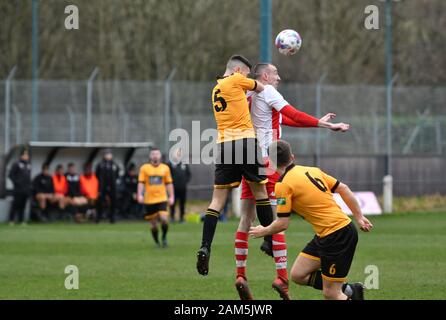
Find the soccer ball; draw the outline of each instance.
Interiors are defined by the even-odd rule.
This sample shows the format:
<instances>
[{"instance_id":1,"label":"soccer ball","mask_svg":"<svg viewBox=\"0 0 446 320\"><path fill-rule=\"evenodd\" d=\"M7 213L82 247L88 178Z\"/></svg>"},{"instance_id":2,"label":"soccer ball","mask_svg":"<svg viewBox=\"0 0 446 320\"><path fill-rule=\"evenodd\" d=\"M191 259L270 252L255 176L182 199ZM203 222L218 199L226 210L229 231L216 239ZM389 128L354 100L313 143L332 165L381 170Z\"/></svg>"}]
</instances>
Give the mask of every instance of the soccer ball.
<instances>
[{"instance_id":1,"label":"soccer ball","mask_svg":"<svg viewBox=\"0 0 446 320\"><path fill-rule=\"evenodd\" d=\"M294 55L300 48L302 44L302 40L298 32L295 31L290 29L288 29L280 32L277 36L275 41L275 45L278 49L280 53L289 56Z\"/></svg>"}]
</instances>

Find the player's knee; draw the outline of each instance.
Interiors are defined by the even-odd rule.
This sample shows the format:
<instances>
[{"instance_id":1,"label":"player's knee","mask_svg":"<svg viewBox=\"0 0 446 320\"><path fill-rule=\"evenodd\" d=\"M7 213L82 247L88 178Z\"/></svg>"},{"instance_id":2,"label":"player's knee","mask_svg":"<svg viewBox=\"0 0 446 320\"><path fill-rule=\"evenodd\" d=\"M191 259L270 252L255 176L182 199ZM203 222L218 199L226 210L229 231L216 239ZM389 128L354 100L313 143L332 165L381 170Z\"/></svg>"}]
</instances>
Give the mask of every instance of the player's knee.
<instances>
[{"instance_id":1,"label":"player's knee","mask_svg":"<svg viewBox=\"0 0 446 320\"><path fill-rule=\"evenodd\" d=\"M253 182L248 182L249 186L256 200L257 199L263 199L268 198L268 194L266 188L264 184L255 183Z\"/></svg>"},{"instance_id":2,"label":"player's knee","mask_svg":"<svg viewBox=\"0 0 446 320\"><path fill-rule=\"evenodd\" d=\"M166 225L169 223L168 218L167 216L163 216L160 218L161 224Z\"/></svg>"},{"instance_id":3,"label":"player's knee","mask_svg":"<svg viewBox=\"0 0 446 320\"><path fill-rule=\"evenodd\" d=\"M291 274L291 278L294 283L301 285L307 285L308 279L307 281L308 275L302 273L297 270L292 270Z\"/></svg>"},{"instance_id":4,"label":"player's knee","mask_svg":"<svg viewBox=\"0 0 446 320\"><path fill-rule=\"evenodd\" d=\"M264 199L268 198L268 194L265 188L260 188L258 189L254 192L253 192L256 199Z\"/></svg>"}]
</instances>

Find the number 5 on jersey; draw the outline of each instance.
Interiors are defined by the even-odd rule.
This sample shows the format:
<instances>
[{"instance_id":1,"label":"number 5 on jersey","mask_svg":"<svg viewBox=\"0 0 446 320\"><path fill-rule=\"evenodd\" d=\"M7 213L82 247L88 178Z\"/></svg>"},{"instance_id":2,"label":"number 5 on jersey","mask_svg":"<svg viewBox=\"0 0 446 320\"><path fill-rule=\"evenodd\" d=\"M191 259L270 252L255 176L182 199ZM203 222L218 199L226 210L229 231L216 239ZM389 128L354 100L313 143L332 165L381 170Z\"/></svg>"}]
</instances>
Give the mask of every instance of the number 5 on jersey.
<instances>
[{"instance_id":1,"label":"number 5 on jersey","mask_svg":"<svg viewBox=\"0 0 446 320\"><path fill-rule=\"evenodd\" d=\"M219 89L215 91L213 100L214 104L214 107L216 112L220 112L225 111L227 107L227 103L223 97L219 96L219 95L221 92L221 90ZM220 107L219 105L220 103Z\"/></svg>"}]
</instances>

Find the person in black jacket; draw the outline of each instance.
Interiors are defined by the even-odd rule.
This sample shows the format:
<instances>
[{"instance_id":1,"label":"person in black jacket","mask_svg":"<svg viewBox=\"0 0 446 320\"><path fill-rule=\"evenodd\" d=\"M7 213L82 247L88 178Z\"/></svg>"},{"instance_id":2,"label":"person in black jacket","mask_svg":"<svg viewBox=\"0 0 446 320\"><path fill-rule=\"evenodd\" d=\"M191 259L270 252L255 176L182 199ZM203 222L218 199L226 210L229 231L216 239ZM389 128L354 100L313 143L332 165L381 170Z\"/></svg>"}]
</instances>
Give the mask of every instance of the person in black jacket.
<instances>
[{"instance_id":1,"label":"person in black jacket","mask_svg":"<svg viewBox=\"0 0 446 320\"><path fill-rule=\"evenodd\" d=\"M13 192L13 201L11 209L9 218L10 224L15 224L16 215L18 215L18 222L23 223L26 204L31 193L31 166L29 160L29 153L27 149L23 149L21 153L19 161L13 164L8 176L12 182L14 187Z\"/></svg>"},{"instance_id":2,"label":"person in black jacket","mask_svg":"<svg viewBox=\"0 0 446 320\"><path fill-rule=\"evenodd\" d=\"M171 221L174 222L175 220L175 207L178 200L180 209L180 223L184 222L185 209L185 205L187 198L187 185L190 180L191 174L189 165L182 162L182 154L181 149L178 149L175 154L173 159L169 163L170 168L173 180L175 197L175 203L171 206L170 210L171 216Z\"/></svg>"},{"instance_id":3,"label":"person in black jacket","mask_svg":"<svg viewBox=\"0 0 446 320\"><path fill-rule=\"evenodd\" d=\"M70 210L73 215L76 222L81 222L84 220L84 216L86 212L88 202L87 198L82 195L81 191L80 180L80 175L76 172L76 168L74 163L69 163L67 169L68 171L65 176L66 176L68 186L67 199L68 205L70 206Z\"/></svg>"},{"instance_id":4,"label":"person in black jacket","mask_svg":"<svg viewBox=\"0 0 446 320\"><path fill-rule=\"evenodd\" d=\"M110 223L115 223L116 200L117 196L117 181L119 177L119 168L117 164L113 161L113 157L112 153L110 149L106 149L104 152L104 156L102 161L97 165L96 170L96 175L99 181L99 197L97 203L97 210L96 223L99 223L102 218L102 213L108 201L110 208L109 217Z\"/></svg>"},{"instance_id":5,"label":"person in black jacket","mask_svg":"<svg viewBox=\"0 0 446 320\"><path fill-rule=\"evenodd\" d=\"M127 217L131 215L137 216L139 212L140 207L137 201L137 192L138 178L136 165L133 163L131 163L128 168L127 172L124 178L124 180L123 207L122 205L123 212Z\"/></svg>"},{"instance_id":6,"label":"person in black jacket","mask_svg":"<svg viewBox=\"0 0 446 320\"><path fill-rule=\"evenodd\" d=\"M37 216L39 220L44 221L48 219L49 215L47 210L49 204L53 204L57 202L57 200L54 196L54 187L52 177L50 173L48 164L43 164L41 173L34 178L32 184L32 188L33 196L37 203L38 207Z\"/></svg>"}]
</instances>

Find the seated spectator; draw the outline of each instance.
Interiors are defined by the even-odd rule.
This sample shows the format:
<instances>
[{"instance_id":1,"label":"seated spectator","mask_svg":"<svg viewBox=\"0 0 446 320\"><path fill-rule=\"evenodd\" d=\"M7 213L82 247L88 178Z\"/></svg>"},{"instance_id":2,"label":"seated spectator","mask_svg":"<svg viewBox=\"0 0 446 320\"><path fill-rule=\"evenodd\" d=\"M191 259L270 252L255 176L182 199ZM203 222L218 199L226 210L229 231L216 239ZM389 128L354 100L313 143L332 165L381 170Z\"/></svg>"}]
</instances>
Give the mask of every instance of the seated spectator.
<instances>
[{"instance_id":1,"label":"seated spectator","mask_svg":"<svg viewBox=\"0 0 446 320\"><path fill-rule=\"evenodd\" d=\"M81 194L80 180L80 176L77 174L75 164L71 162L68 166L68 171L66 175L66 178L68 186L68 190L66 200L67 198L67 205L69 205L71 213L73 214L76 222L83 222L88 202L87 198Z\"/></svg>"},{"instance_id":2,"label":"seated spectator","mask_svg":"<svg viewBox=\"0 0 446 320\"><path fill-rule=\"evenodd\" d=\"M81 194L87 199L88 203L88 207L87 216L92 213L96 205L97 200L99 195L99 182L94 172L93 171L93 167L91 163L87 163L84 167L84 173L80 177L80 182Z\"/></svg>"},{"instance_id":3,"label":"seated spectator","mask_svg":"<svg viewBox=\"0 0 446 320\"><path fill-rule=\"evenodd\" d=\"M53 181L50 173L48 164L43 164L41 173L34 178L32 184L33 196L37 203L38 207L38 211L36 212L37 218L41 221L45 221L49 219L48 206L51 204L55 204L59 201L54 197L54 190Z\"/></svg>"},{"instance_id":4,"label":"seated spectator","mask_svg":"<svg viewBox=\"0 0 446 320\"><path fill-rule=\"evenodd\" d=\"M63 165L59 164L56 167L55 173L52 177L54 192L54 198L55 198L58 205L59 209L63 211L65 209L66 205L66 200L65 198L68 191L68 186L66 178L64 174L64 170Z\"/></svg>"}]
</instances>

